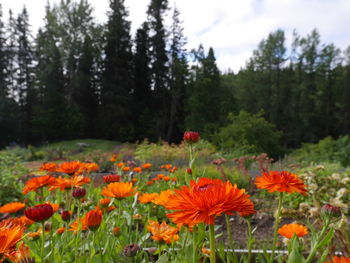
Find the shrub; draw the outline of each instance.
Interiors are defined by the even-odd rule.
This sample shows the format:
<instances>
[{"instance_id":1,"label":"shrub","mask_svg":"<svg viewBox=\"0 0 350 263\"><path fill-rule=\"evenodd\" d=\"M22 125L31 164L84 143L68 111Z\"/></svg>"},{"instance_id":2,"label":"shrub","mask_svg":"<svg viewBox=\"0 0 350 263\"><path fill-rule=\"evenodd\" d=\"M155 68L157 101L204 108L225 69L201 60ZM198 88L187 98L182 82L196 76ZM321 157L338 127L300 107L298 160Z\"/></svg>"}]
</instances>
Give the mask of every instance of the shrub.
<instances>
[{"instance_id":1,"label":"shrub","mask_svg":"<svg viewBox=\"0 0 350 263\"><path fill-rule=\"evenodd\" d=\"M229 114L228 119L230 123L229 125L220 129L220 130L213 138L214 143L219 146L222 150L237 153L237 156L256 154L267 153L270 157L277 158L283 153L282 149L280 145L281 133L276 129L274 125L266 121L262 116L263 112L253 115L242 110L238 115Z\"/></svg>"}]
</instances>

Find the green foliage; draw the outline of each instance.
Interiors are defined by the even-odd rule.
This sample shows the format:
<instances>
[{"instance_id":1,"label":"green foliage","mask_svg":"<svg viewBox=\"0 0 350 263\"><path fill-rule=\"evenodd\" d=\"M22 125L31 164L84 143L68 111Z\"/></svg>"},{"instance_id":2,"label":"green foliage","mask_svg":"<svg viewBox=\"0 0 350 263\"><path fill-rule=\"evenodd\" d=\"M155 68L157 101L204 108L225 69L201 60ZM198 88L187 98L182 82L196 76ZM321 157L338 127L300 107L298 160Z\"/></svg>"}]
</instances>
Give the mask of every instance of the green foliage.
<instances>
[{"instance_id":1,"label":"green foliage","mask_svg":"<svg viewBox=\"0 0 350 263\"><path fill-rule=\"evenodd\" d=\"M340 137L336 140L331 137L327 137L321 140L316 144L303 144L301 148L294 151L290 156L300 162L305 163L319 163L327 161L335 162L339 162L344 166L350 166L350 138L349 134L344 136Z\"/></svg>"},{"instance_id":2,"label":"green foliage","mask_svg":"<svg viewBox=\"0 0 350 263\"><path fill-rule=\"evenodd\" d=\"M238 152L245 155L265 153L274 158L281 156L282 152L283 152L280 146L281 133L277 131L274 125L268 122L262 117L263 113L261 112L257 114L253 115L242 110L238 115L229 114L228 118L230 123L228 126L221 128L217 134L213 138L214 143L225 151L234 152Z\"/></svg>"}]
</instances>

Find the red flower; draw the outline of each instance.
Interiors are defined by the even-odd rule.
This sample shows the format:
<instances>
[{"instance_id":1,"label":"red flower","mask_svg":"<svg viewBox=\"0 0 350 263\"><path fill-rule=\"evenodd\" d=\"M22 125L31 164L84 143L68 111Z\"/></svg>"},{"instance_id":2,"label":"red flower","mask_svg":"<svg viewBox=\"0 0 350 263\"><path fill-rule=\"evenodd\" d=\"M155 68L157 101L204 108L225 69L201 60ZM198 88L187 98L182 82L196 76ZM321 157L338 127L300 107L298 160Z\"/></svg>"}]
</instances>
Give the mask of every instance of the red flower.
<instances>
[{"instance_id":1,"label":"red flower","mask_svg":"<svg viewBox=\"0 0 350 263\"><path fill-rule=\"evenodd\" d=\"M185 142L190 143L194 143L198 142L200 138L200 134L197 132L189 131L184 133L184 137L183 138Z\"/></svg>"},{"instance_id":2,"label":"red flower","mask_svg":"<svg viewBox=\"0 0 350 263\"><path fill-rule=\"evenodd\" d=\"M94 229L98 228L101 223L102 219L102 212L98 207L88 212L87 213L84 218L84 222L88 229Z\"/></svg>"},{"instance_id":3,"label":"red flower","mask_svg":"<svg viewBox=\"0 0 350 263\"><path fill-rule=\"evenodd\" d=\"M72 213L69 211L62 211L61 213L61 217L63 221L69 221L71 218Z\"/></svg>"},{"instance_id":4,"label":"red flower","mask_svg":"<svg viewBox=\"0 0 350 263\"><path fill-rule=\"evenodd\" d=\"M78 187L80 188L75 188L72 193L72 195L74 198L78 198L79 199L85 196L86 194L86 190L84 188Z\"/></svg>"},{"instance_id":5,"label":"red flower","mask_svg":"<svg viewBox=\"0 0 350 263\"><path fill-rule=\"evenodd\" d=\"M103 176L103 179L105 183L108 183L119 182L121 177L119 176L121 175L112 174L108 174L110 175Z\"/></svg>"},{"instance_id":6,"label":"red flower","mask_svg":"<svg viewBox=\"0 0 350 263\"><path fill-rule=\"evenodd\" d=\"M54 212L52 206L49 204L41 204L33 207L27 208L25 211L25 216L31 220L37 222L41 222L46 220L52 216Z\"/></svg>"}]
</instances>

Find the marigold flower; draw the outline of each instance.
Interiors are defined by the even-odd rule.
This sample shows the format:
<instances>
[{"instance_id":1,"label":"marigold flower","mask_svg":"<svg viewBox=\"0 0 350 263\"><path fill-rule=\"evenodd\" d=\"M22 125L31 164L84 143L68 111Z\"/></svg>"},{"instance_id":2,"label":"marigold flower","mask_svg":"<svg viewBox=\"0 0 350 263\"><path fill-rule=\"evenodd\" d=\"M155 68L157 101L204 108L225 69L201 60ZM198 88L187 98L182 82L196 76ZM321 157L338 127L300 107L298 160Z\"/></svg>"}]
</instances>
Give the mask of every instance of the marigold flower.
<instances>
[{"instance_id":1,"label":"marigold flower","mask_svg":"<svg viewBox=\"0 0 350 263\"><path fill-rule=\"evenodd\" d=\"M14 218L13 221L16 224L21 225L26 227L31 225L35 223L35 221L31 220L25 216L21 216L21 217Z\"/></svg>"},{"instance_id":2,"label":"marigold flower","mask_svg":"<svg viewBox=\"0 0 350 263\"><path fill-rule=\"evenodd\" d=\"M283 192L293 193L295 192L300 193L305 196L307 191L305 188L306 187L301 179L299 179L297 175L286 171L271 171L268 173L263 172L261 176L256 178L255 183L258 188L263 189L267 189L271 193L276 191Z\"/></svg>"},{"instance_id":3,"label":"marigold flower","mask_svg":"<svg viewBox=\"0 0 350 263\"><path fill-rule=\"evenodd\" d=\"M33 207L30 207L25 210L25 216L31 220L37 222L41 222L46 220L52 216L54 212L53 209L53 207L49 204L40 204Z\"/></svg>"},{"instance_id":4,"label":"marigold flower","mask_svg":"<svg viewBox=\"0 0 350 263\"><path fill-rule=\"evenodd\" d=\"M164 176L164 174L157 174L156 178L158 179L162 179Z\"/></svg>"},{"instance_id":5,"label":"marigold flower","mask_svg":"<svg viewBox=\"0 0 350 263\"><path fill-rule=\"evenodd\" d=\"M203 246L202 249L202 253L206 255L210 255L210 249L207 248Z\"/></svg>"},{"instance_id":6,"label":"marigold flower","mask_svg":"<svg viewBox=\"0 0 350 263\"><path fill-rule=\"evenodd\" d=\"M45 175L47 176L34 177L27 181L24 188L23 189L22 193L25 194L30 193L28 192L34 191L44 186L53 184L56 180L57 179L49 175Z\"/></svg>"},{"instance_id":7,"label":"marigold flower","mask_svg":"<svg viewBox=\"0 0 350 263\"><path fill-rule=\"evenodd\" d=\"M114 227L112 230L113 235L117 237L120 236L120 228L118 227Z\"/></svg>"},{"instance_id":8,"label":"marigold flower","mask_svg":"<svg viewBox=\"0 0 350 263\"><path fill-rule=\"evenodd\" d=\"M166 176L164 177L163 178L164 181L169 181L170 180L170 176Z\"/></svg>"},{"instance_id":9,"label":"marigold flower","mask_svg":"<svg viewBox=\"0 0 350 263\"><path fill-rule=\"evenodd\" d=\"M108 174L110 175L103 176L103 179L105 183L119 182L121 177L120 175L112 174Z\"/></svg>"},{"instance_id":10,"label":"marigold flower","mask_svg":"<svg viewBox=\"0 0 350 263\"><path fill-rule=\"evenodd\" d=\"M102 219L102 212L97 206L95 209L88 212L86 214L84 218L84 222L87 228L88 228L91 230L93 230L99 227L101 223Z\"/></svg>"},{"instance_id":11,"label":"marigold flower","mask_svg":"<svg viewBox=\"0 0 350 263\"><path fill-rule=\"evenodd\" d=\"M104 199L100 199L100 201L99 201L101 205L101 206L105 206L105 207L109 205L111 201L111 199L107 198L102 198Z\"/></svg>"},{"instance_id":12,"label":"marigold flower","mask_svg":"<svg viewBox=\"0 0 350 263\"><path fill-rule=\"evenodd\" d=\"M122 162L118 163L115 165L119 168L122 168L125 164Z\"/></svg>"},{"instance_id":13,"label":"marigold flower","mask_svg":"<svg viewBox=\"0 0 350 263\"><path fill-rule=\"evenodd\" d=\"M278 229L278 233L283 236L289 239L291 239L295 233L299 238L308 234L308 231L306 227L302 225L296 224L287 224Z\"/></svg>"},{"instance_id":14,"label":"marigold flower","mask_svg":"<svg viewBox=\"0 0 350 263\"><path fill-rule=\"evenodd\" d=\"M113 154L109 161L111 162L115 162L117 160L118 156L118 154Z\"/></svg>"},{"instance_id":15,"label":"marigold flower","mask_svg":"<svg viewBox=\"0 0 350 263\"><path fill-rule=\"evenodd\" d=\"M104 188L103 189L101 193L103 196L115 198L120 199L127 197L132 196L135 194L136 188L133 188L133 184L130 182L115 182L117 183L112 183L107 186Z\"/></svg>"},{"instance_id":16,"label":"marigold flower","mask_svg":"<svg viewBox=\"0 0 350 263\"><path fill-rule=\"evenodd\" d=\"M146 163L142 165L142 168L144 169L148 169L153 165L149 163Z\"/></svg>"},{"instance_id":17,"label":"marigold flower","mask_svg":"<svg viewBox=\"0 0 350 263\"><path fill-rule=\"evenodd\" d=\"M138 181L137 178L132 178L131 181L132 183L136 183Z\"/></svg>"},{"instance_id":18,"label":"marigold flower","mask_svg":"<svg viewBox=\"0 0 350 263\"><path fill-rule=\"evenodd\" d=\"M95 171L99 170L99 166L95 163L92 162L88 163L83 163L81 164L79 169L77 173L78 174L84 173L85 172L90 173L91 171Z\"/></svg>"},{"instance_id":19,"label":"marigold flower","mask_svg":"<svg viewBox=\"0 0 350 263\"><path fill-rule=\"evenodd\" d=\"M350 258L346 257L342 257L334 256L332 260L332 262L323 262L326 263L350 263Z\"/></svg>"},{"instance_id":20,"label":"marigold flower","mask_svg":"<svg viewBox=\"0 0 350 263\"><path fill-rule=\"evenodd\" d=\"M59 172L67 174L71 176L76 174L79 170L81 171L83 171L79 169L84 165L84 164L78 161L73 161L69 162L64 162L58 167L56 171Z\"/></svg>"},{"instance_id":21,"label":"marigold flower","mask_svg":"<svg viewBox=\"0 0 350 263\"><path fill-rule=\"evenodd\" d=\"M218 216L223 213L230 215L237 211L242 217L250 214L255 213L254 206L248 195L246 194L244 189L238 189L236 185L232 185L229 181L223 183L220 179L199 178L198 183L191 179L190 187L184 186L179 190L175 190L175 194L170 196L164 206L167 210L176 210L172 213L166 215L170 218L178 225L192 225L200 223L214 224L215 216Z\"/></svg>"},{"instance_id":22,"label":"marigold flower","mask_svg":"<svg viewBox=\"0 0 350 263\"><path fill-rule=\"evenodd\" d=\"M168 203L169 199L170 196L174 194L174 193L171 189L167 189L169 190L161 191L159 195L154 198L151 202L157 205L165 206L166 203Z\"/></svg>"},{"instance_id":23,"label":"marigold flower","mask_svg":"<svg viewBox=\"0 0 350 263\"><path fill-rule=\"evenodd\" d=\"M136 173L142 173L142 168L140 167L136 167L132 169L134 170L133 171Z\"/></svg>"},{"instance_id":24,"label":"marigold flower","mask_svg":"<svg viewBox=\"0 0 350 263\"><path fill-rule=\"evenodd\" d=\"M123 166L122 171L126 172L130 171L130 167L124 167Z\"/></svg>"},{"instance_id":25,"label":"marigold flower","mask_svg":"<svg viewBox=\"0 0 350 263\"><path fill-rule=\"evenodd\" d=\"M186 173L192 175L192 169L191 168L187 168L186 171Z\"/></svg>"},{"instance_id":26,"label":"marigold flower","mask_svg":"<svg viewBox=\"0 0 350 263\"><path fill-rule=\"evenodd\" d=\"M160 195L157 193L145 193L141 195L138 198L139 202L142 203L151 203L154 199L158 197Z\"/></svg>"},{"instance_id":27,"label":"marigold flower","mask_svg":"<svg viewBox=\"0 0 350 263\"><path fill-rule=\"evenodd\" d=\"M147 181L146 184L148 185L152 185L153 183L153 181Z\"/></svg>"},{"instance_id":28,"label":"marigold flower","mask_svg":"<svg viewBox=\"0 0 350 263\"><path fill-rule=\"evenodd\" d=\"M75 198L79 199L85 196L86 195L86 191L85 188L78 187L74 189L72 193L72 196Z\"/></svg>"},{"instance_id":29,"label":"marigold flower","mask_svg":"<svg viewBox=\"0 0 350 263\"><path fill-rule=\"evenodd\" d=\"M22 242L19 247L18 250L14 251L11 253L6 255L6 258L10 259L12 262L17 263L35 263L35 259L33 258L31 258L30 253L29 247L28 247Z\"/></svg>"},{"instance_id":30,"label":"marigold flower","mask_svg":"<svg viewBox=\"0 0 350 263\"><path fill-rule=\"evenodd\" d=\"M183 138L185 142L190 143L194 143L198 142L200 138L200 134L198 132L188 131L186 133L185 131Z\"/></svg>"},{"instance_id":31,"label":"marigold flower","mask_svg":"<svg viewBox=\"0 0 350 263\"><path fill-rule=\"evenodd\" d=\"M25 204L20 202L10 202L12 203L8 203L0 207L0 213L15 213L24 208L25 206Z\"/></svg>"},{"instance_id":32,"label":"marigold flower","mask_svg":"<svg viewBox=\"0 0 350 263\"><path fill-rule=\"evenodd\" d=\"M56 230L56 234L60 235L64 233L66 229L66 227L61 227Z\"/></svg>"},{"instance_id":33,"label":"marigold flower","mask_svg":"<svg viewBox=\"0 0 350 263\"><path fill-rule=\"evenodd\" d=\"M178 169L175 165L174 167L173 167L170 169L168 169L168 172L173 173Z\"/></svg>"},{"instance_id":34,"label":"marigold flower","mask_svg":"<svg viewBox=\"0 0 350 263\"><path fill-rule=\"evenodd\" d=\"M76 220L70 225L70 229L67 230L70 231L74 231L75 235L77 233L79 228L80 228L80 231L86 231L87 229L86 223L85 222L85 218L81 218Z\"/></svg>"},{"instance_id":35,"label":"marigold flower","mask_svg":"<svg viewBox=\"0 0 350 263\"><path fill-rule=\"evenodd\" d=\"M115 206L110 206L108 207L107 208L107 212L110 212L118 208Z\"/></svg>"},{"instance_id":36,"label":"marigold flower","mask_svg":"<svg viewBox=\"0 0 350 263\"><path fill-rule=\"evenodd\" d=\"M91 181L90 178L82 176L74 176L70 178L66 178L58 177L54 183L53 183L49 189L49 191L55 190L56 189L60 189L60 191L64 191L66 189L71 189L72 187L76 187L81 186L90 182Z\"/></svg>"},{"instance_id":37,"label":"marigold flower","mask_svg":"<svg viewBox=\"0 0 350 263\"><path fill-rule=\"evenodd\" d=\"M19 225L11 225L5 226L3 225L0 229L0 262L2 259L2 255L7 254L8 254L14 251L16 247L16 245L22 238L24 231L24 230L23 226Z\"/></svg>"},{"instance_id":38,"label":"marigold flower","mask_svg":"<svg viewBox=\"0 0 350 263\"><path fill-rule=\"evenodd\" d=\"M70 211L61 211L61 217L63 221L68 221L70 220L72 216L72 212Z\"/></svg>"},{"instance_id":39,"label":"marigold flower","mask_svg":"<svg viewBox=\"0 0 350 263\"><path fill-rule=\"evenodd\" d=\"M160 225L157 221L149 220L149 225L145 227L152 233L152 237L151 238L156 241L163 241L168 244L178 240L179 239L179 235L177 234L179 230L177 227L168 226L164 220Z\"/></svg>"},{"instance_id":40,"label":"marigold flower","mask_svg":"<svg viewBox=\"0 0 350 263\"><path fill-rule=\"evenodd\" d=\"M55 172L57 168L58 167L56 163L50 162L45 162L47 163L43 163L42 165L39 169L40 171Z\"/></svg>"},{"instance_id":41,"label":"marigold flower","mask_svg":"<svg viewBox=\"0 0 350 263\"><path fill-rule=\"evenodd\" d=\"M45 203L51 205L54 213L57 211L58 211L59 207L59 204L55 204L48 202Z\"/></svg>"},{"instance_id":42,"label":"marigold flower","mask_svg":"<svg viewBox=\"0 0 350 263\"><path fill-rule=\"evenodd\" d=\"M42 234L42 228L39 228L38 231L32 232L30 232L26 235L29 237L33 240L37 240Z\"/></svg>"},{"instance_id":43,"label":"marigold flower","mask_svg":"<svg viewBox=\"0 0 350 263\"><path fill-rule=\"evenodd\" d=\"M141 220L142 218L143 217L139 214L135 214L134 216L133 214L133 219L136 220Z\"/></svg>"}]
</instances>

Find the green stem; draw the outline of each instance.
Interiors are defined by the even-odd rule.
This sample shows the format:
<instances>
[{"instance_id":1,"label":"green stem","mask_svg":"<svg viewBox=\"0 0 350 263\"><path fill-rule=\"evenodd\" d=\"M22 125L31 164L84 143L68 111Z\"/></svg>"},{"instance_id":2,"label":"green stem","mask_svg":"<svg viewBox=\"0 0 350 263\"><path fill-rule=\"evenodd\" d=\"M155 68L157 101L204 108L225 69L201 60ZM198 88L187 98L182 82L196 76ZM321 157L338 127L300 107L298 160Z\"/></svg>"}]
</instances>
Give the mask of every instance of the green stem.
<instances>
[{"instance_id":1,"label":"green stem","mask_svg":"<svg viewBox=\"0 0 350 263\"><path fill-rule=\"evenodd\" d=\"M278 228L280 221L282 207L283 197L283 192L280 192L279 195L279 200L277 214L274 227L274 233L273 244L272 251L271 255L270 262L273 262L274 259L276 246L278 234Z\"/></svg>"},{"instance_id":2,"label":"green stem","mask_svg":"<svg viewBox=\"0 0 350 263\"><path fill-rule=\"evenodd\" d=\"M215 233L214 226L215 226L214 224L210 224L209 226L209 230L210 246L210 262L212 263L216 263L216 259L215 242Z\"/></svg>"},{"instance_id":3,"label":"green stem","mask_svg":"<svg viewBox=\"0 0 350 263\"><path fill-rule=\"evenodd\" d=\"M101 262L102 263L104 263L104 259L103 252L100 240L98 240L98 244L100 252ZM97 231L93 234L96 235L97 235Z\"/></svg>"},{"instance_id":4,"label":"green stem","mask_svg":"<svg viewBox=\"0 0 350 263\"><path fill-rule=\"evenodd\" d=\"M193 239L192 242L193 244L192 263L197 263L197 254L196 239L196 230L194 228L196 227L193 227L192 234Z\"/></svg>"},{"instance_id":5,"label":"green stem","mask_svg":"<svg viewBox=\"0 0 350 263\"><path fill-rule=\"evenodd\" d=\"M40 256L41 258L41 263L44 263L44 251L45 247L44 249L45 239L45 227L44 222L40 223L42 224L42 235L41 250Z\"/></svg>"},{"instance_id":6,"label":"green stem","mask_svg":"<svg viewBox=\"0 0 350 263\"><path fill-rule=\"evenodd\" d=\"M249 263L251 262L252 246L253 243L252 238L252 231L250 219L246 219L247 225L248 243L248 257L247 262Z\"/></svg>"},{"instance_id":7,"label":"green stem","mask_svg":"<svg viewBox=\"0 0 350 263\"><path fill-rule=\"evenodd\" d=\"M75 261L73 262L77 262L78 255L78 251L80 235L81 226L80 217L80 211L81 207L79 199L77 202L78 202L78 209L77 213L78 227L75 239Z\"/></svg>"},{"instance_id":8,"label":"green stem","mask_svg":"<svg viewBox=\"0 0 350 263\"><path fill-rule=\"evenodd\" d=\"M234 262L238 262L238 260L234 250L234 241L233 243L231 228L229 220L229 215L225 214L226 223L227 227L227 236L228 234L229 248L233 251L231 252L234 259Z\"/></svg>"},{"instance_id":9,"label":"green stem","mask_svg":"<svg viewBox=\"0 0 350 263\"><path fill-rule=\"evenodd\" d=\"M309 255L307 258L305 263L310 263L316 254L316 251L317 253L319 243L321 242L326 231L327 230L331 220L327 219L324 226L323 227L320 234L317 239L313 246Z\"/></svg>"}]
</instances>

